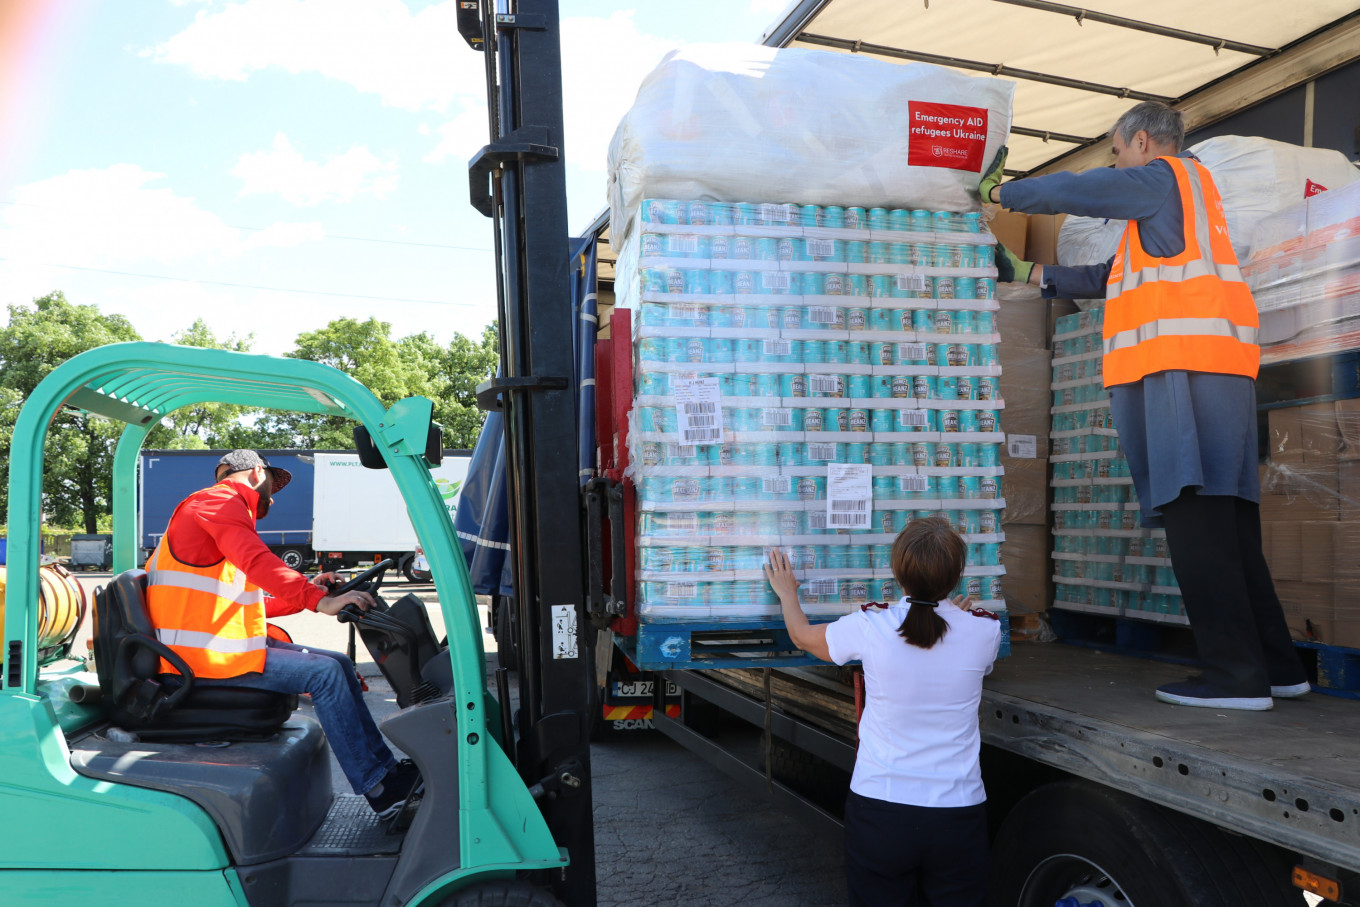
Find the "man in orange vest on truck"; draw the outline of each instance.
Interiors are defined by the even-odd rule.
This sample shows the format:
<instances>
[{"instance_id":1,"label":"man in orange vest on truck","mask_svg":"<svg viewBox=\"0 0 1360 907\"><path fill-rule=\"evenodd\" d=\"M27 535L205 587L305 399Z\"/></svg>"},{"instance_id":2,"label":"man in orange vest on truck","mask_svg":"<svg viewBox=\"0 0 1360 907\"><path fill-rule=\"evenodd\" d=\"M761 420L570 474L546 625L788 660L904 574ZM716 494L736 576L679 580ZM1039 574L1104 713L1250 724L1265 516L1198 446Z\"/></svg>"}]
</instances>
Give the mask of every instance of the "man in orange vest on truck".
<instances>
[{"instance_id":1,"label":"man in orange vest on truck","mask_svg":"<svg viewBox=\"0 0 1360 907\"><path fill-rule=\"evenodd\" d=\"M237 449L220 458L216 472L217 484L186 497L173 513L165 534L148 561L147 605L159 639L181 656L195 674L195 684L241 686L293 694L310 693L318 718L339 764L356 794L364 794L378 815L389 819L403 807L418 777L412 763L396 761L366 707L353 662L343 654L293 644L266 636L266 618L307 609L334 616L351 603L366 611L374 604L369 593L356 590L335 597L327 594L326 585L334 576L325 573L311 582L290 568L268 549L256 531L256 520L267 513L273 496L291 482L291 472L271 465L255 451ZM163 673L177 673L172 665L162 659Z\"/></svg>"},{"instance_id":2,"label":"man in orange vest on truck","mask_svg":"<svg viewBox=\"0 0 1360 907\"><path fill-rule=\"evenodd\" d=\"M1181 147L1185 138L1182 114L1158 102L1142 102L1122 114L1111 131L1115 167L1021 179L1001 185L1004 150L979 187L983 199L1023 213L1059 213L1128 220L1118 252L1109 263L1080 267L1041 266L1022 261L998 246L1000 280L1038 284L1046 298L1105 298L1103 372L1115 425L1139 501L1144 526L1164 526L1173 566L1204 669L1203 675L1159 687L1157 699L1180 705L1253 710L1271 709L1274 697L1293 698L1309 691L1261 546L1255 384L1260 359L1256 305L1237 267L1219 194L1207 169Z\"/></svg>"}]
</instances>

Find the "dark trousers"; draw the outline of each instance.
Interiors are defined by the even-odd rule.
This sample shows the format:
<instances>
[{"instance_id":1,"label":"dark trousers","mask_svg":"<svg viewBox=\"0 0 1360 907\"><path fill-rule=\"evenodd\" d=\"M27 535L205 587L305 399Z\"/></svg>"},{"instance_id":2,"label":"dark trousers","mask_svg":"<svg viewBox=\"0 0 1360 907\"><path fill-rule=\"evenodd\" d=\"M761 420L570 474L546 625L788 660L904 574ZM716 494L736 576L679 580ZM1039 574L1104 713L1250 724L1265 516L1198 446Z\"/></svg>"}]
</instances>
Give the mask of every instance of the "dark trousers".
<instances>
[{"instance_id":1,"label":"dark trousers","mask_svg":"<svg viewBox=\"0 0 1360 907\"><path fill-rule=\"evenodd\" d=\"M1267 696L1271 685L1291 685L1307 679L1296 652L1263 554L1259 505L1235 496L1205 496L1187 488L1177 499L1161 507L1172 562L1207 681L1234 696Z\"/></svg>"},{"instance_id":2,"label":"dark trousers","mask_svg":"<svg viewBox=\"0 0 1360 907\"><path fill-rule=\"evenodd\" d=\"M851 907L883 907L888 904L909 907L980 907L984 904L990 864L985 804L955 808L935 808L898 804L861 796L851 791L846 801L844 834L846 855L845 866Z\"/></svg>"}]
</instances>

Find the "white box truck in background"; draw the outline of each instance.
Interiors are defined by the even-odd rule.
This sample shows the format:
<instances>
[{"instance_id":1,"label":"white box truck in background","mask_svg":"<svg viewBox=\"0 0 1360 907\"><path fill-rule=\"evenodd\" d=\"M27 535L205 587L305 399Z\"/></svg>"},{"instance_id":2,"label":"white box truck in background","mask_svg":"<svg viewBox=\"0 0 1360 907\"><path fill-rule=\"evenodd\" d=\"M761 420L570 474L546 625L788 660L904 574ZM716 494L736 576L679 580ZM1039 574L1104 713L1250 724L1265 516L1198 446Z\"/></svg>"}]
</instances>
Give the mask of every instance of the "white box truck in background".
<instances>
[{"instance_id":1,"label":"white box truck in background","mask_svg":"<svg viewBox=\"0 0 1360 907\"><path fill-rule=\"evenodd\" d=\"M374 563L385 558L393 558L404 576L411 582L428 581L429 574L417 550L417 537L395 482L387 470L363 468L357 454L316 454L313 493L313 545L320 568L325 571ZM470 460L468 456L446 456L442 464L431 472L442 495L451 521L455 512Z\"/></svg>"}]
</instances>

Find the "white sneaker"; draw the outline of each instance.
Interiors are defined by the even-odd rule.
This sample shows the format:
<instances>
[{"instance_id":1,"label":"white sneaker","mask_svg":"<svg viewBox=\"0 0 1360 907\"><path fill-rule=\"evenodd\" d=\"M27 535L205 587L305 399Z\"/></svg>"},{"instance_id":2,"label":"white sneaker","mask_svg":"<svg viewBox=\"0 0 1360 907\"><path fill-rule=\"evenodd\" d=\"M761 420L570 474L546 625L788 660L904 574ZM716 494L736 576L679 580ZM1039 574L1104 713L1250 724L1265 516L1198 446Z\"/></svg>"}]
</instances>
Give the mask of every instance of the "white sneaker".
<instances>
[{"instance_id":1,"label":"white sneaker","mask_svg":"<svg viewBox=\"0 0 1360 907\"><path fill-rule=\"evenodd\" d=\"M1297 684L1280 686L1272 685L1270 689L1272 697L1279 698L1296 698L1305 695L1311 691L1311 685L1306 681Z\"/></svg>"}]
</instances>

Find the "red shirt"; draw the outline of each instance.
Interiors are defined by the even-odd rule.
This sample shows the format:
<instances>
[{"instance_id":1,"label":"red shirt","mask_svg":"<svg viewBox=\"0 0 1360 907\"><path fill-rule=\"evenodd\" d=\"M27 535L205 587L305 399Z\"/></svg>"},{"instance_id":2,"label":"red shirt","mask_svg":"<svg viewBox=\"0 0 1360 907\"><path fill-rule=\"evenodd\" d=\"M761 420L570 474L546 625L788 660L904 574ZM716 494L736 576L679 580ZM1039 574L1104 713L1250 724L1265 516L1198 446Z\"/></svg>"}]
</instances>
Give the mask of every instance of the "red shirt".
<instances>
[{"instance_id":1,"label":"red shirt","mask_svg":"<svg viewBox=\"0 0 1360 907\"><path fill-rule=\"evenodd\" d=\"M166 540L174 557L185 564L209 567L225 558L244 572L248 580L268 593L265 603L267 616L276 617L304 610L313 610L327 592L284 564L263 542L257 533L255 515L259 497L257 491L239 482L222 482L187 497L166 530Z\"/></svg>"}]
</instances>

